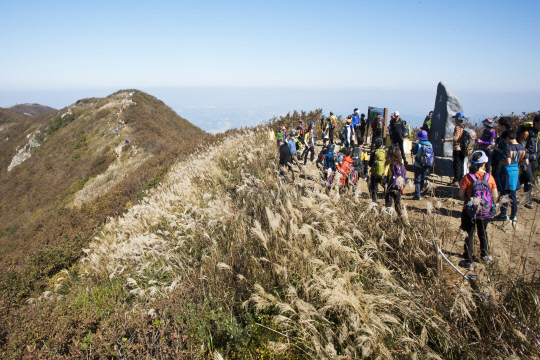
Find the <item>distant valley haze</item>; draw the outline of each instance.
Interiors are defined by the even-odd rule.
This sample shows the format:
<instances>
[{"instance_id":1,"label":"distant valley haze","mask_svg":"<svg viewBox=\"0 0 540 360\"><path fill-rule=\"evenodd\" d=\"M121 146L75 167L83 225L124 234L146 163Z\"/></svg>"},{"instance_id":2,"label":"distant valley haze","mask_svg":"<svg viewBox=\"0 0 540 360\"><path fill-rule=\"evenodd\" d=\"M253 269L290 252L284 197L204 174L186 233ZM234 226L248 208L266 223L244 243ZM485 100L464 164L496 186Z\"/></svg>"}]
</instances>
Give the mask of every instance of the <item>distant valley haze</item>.
<instances>
[{"instance_id":1,"label":"distant valley haze","mask_svg":"<svg viewBox=\"0 0 540 360\"><path fill-rule=\"evenodd\" d=\"M156 97L172 108L177 113L205 131L213 133L225 131L229 129L260 124L275 116L284 115L295 110L311 110L322 108L326 115L331 111L338 115L347 116L357 106L361 112L367 112L367 106L388 107L390 111L398 110L404 119L410 122L411 126L420 126L425 116L434 106L437 83L434 83L432 89L411 90L399 89L335 89L270 88L208 87L153 87L139 89ZM536 92L487 92L461 89L448 82L447 85L455 92L462 102L465 114L473 121L503 114L527 112L540 110L540 94ZM66 107L83 98L92 97L105 97L120 89L89 89L54 90L12 91L0 90L0 107L7 108L16 104L37 103L59 109Z\"/></svg>"}]
</instances>

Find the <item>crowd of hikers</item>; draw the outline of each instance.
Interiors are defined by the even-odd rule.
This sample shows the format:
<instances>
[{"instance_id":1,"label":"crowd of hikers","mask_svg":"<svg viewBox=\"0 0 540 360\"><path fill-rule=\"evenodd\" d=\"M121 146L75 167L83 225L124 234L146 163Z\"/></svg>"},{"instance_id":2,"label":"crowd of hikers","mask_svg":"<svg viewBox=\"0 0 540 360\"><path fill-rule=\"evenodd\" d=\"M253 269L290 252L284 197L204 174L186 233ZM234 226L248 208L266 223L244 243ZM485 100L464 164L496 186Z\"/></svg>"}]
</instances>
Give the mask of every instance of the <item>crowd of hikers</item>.
<instances>
[{"instance_id":1,"label":"crowd of hikers","mask_svg":"<svg viewBox=\"0 0 540 360\"><path fill-rule=\"evenodd\" d=\"M532 189L534 185L534 176L540 153L539 141L540 115L536 115L533 120L521 124L517 130L512 130L511 117L502 117L497 120L503 133L497 134L494 121L488 118L483 121L484 129L480 137L463 126L465 116L459 111L454 117L456 124L452 138L440 140L453 143L453 162L454 176L450 185L459 185L459 196L464 202L461 219L461 229L468 234L464 242L463 260L460 265L471 270L473 262L473 239L476 232L480 241L480 254L482 262L490 262L487 226L492 221L517 221L518 204L516 192L523 185L525 193L524 207L533 208ZM315 128L317 124L313 120L306 129L303 120L299 120L297 128L289 130L284 126L279 126L276 132L270 130L269 139L277 140L280 156L281 175L288 171L295 182L293 164L301 171L308 161L314 162L321 171L321 180L328 189L338 180L345 189L354 190L360 179L367 182L371 200L376 203L380 184L383 190L386 207L394 207L398 217L402 214L401 197L404 193L407 177L404 141L412 135L410 128L397 111L393 112L387 129L381 113L377 114L371 122L355 108L353 114L348 116L344 124L336 135L337 118L333 113L320 119L322 134L322 148L315 159ZM429 112L416 136L418 140L412 143L414 182L414 192L412 200L421 200L425 181L434 164L433 146L429 139L433 112ZM386 129L389 133L390 144L386 149L383 137ZM371 130L370 151L364 147L364 142ZM469 159L468 173L464 174L465 157ZM511 203L510 217L507 209Z\"/></svg>"}]
</instances>

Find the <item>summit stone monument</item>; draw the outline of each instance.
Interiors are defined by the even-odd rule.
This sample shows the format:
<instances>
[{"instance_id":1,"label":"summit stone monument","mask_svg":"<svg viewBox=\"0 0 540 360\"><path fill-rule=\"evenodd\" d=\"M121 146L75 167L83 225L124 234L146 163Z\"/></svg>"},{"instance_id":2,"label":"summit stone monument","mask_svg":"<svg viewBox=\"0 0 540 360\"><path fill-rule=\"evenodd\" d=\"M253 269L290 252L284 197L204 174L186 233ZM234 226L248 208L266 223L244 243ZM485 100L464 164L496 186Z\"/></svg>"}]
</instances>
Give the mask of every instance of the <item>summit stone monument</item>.
<instances>
[{"instance_id":1,"label":"summit stone monument","mask_svg":"<svg viewBox=\"0 0 540 360\"><path fill-rule=\"evenodd\" d=\"M438 85L434 109L434 113L432 118L429 139L433 146L435 158L434 171L438 174L445 176L453 176L452 160L453 142L448 142L442 143L440 139L447 138L452 138L456 120L452 117L458 112L463 112L463 108L460 100L450 88L442 80Z\"/></svg>"}]
</instances>

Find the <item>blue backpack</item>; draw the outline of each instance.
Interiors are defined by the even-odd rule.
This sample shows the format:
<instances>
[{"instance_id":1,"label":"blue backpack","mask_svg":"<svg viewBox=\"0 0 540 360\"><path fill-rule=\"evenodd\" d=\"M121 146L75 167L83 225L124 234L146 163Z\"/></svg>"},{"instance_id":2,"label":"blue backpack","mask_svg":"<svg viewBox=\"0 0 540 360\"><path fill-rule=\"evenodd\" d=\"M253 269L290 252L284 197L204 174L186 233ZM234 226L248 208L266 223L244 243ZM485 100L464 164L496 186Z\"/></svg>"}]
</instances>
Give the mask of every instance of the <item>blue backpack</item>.
<instances>
[{"instance_id":1,"label":"blue backpack","mask_svg":"<svg viewBox=\"0 0 540 360\"><path fill-rule=\"evenodd\" d=\"M429 167L433 166L434 162L434 156L433 147L430 145L422 145L421 143L421 148L418 153L417 158L418 163L424 167Z\"/></svg>"},{"instance_id":2,"label":"blue backpack","mask_svg":"<svg viewBox=\"0 0 540 360\"><path fill-rule=\"evenodd\" d=\"M476 178L474 174L470 173L467 175L470 176L473 181L471 197L465 205L465 212L470 218L479 219L490 219L496 214L496 207L494 206L490 186L488 182L490 174L485 172L484 179L480 180Z\"/></svg>"},{"instance_id":3,"label":"blue backpack","mask_svg":"<svg viewBox=\"0 0 540 360\"><path fill-rule=\"evenodd\" d=\"M325 155L326 167L326 168L330 168L335 169L334 150L335 148L333 144L329 146L327 151Z\"/></svg>"}]
</instances>

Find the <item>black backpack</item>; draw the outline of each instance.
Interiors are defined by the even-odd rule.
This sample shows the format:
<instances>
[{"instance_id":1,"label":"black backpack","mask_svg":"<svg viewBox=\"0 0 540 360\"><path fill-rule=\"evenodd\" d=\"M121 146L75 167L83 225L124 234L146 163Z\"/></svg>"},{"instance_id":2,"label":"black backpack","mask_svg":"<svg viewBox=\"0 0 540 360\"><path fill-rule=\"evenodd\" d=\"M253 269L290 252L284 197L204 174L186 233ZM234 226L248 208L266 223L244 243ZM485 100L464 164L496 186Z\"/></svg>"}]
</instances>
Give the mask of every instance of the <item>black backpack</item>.
<instances>
[{"instance_id":1,"label":"black backpack","mask_svg":"<svg viewBox=\"0 0 540 360\"><path fill-rule=\"evenodd\" d=\"M345 139L346 141L347 133L347 127L345 124L341 129L339 135L340 140L344 141Z\"/></svg>"},{"instance_id":2,"label":"black backpack","mask_svg":"<svg viewBox=\"0 0 540 360\"><path fill-rule=\"evenodd\" d=\"M356 170L361 174L363 174L364 170L364 164L362 160L361 161L362 156L362 152L361 148L357 147L353 150L352 159L353 157L353 165Z\"/></svg>"}]
</instances>

